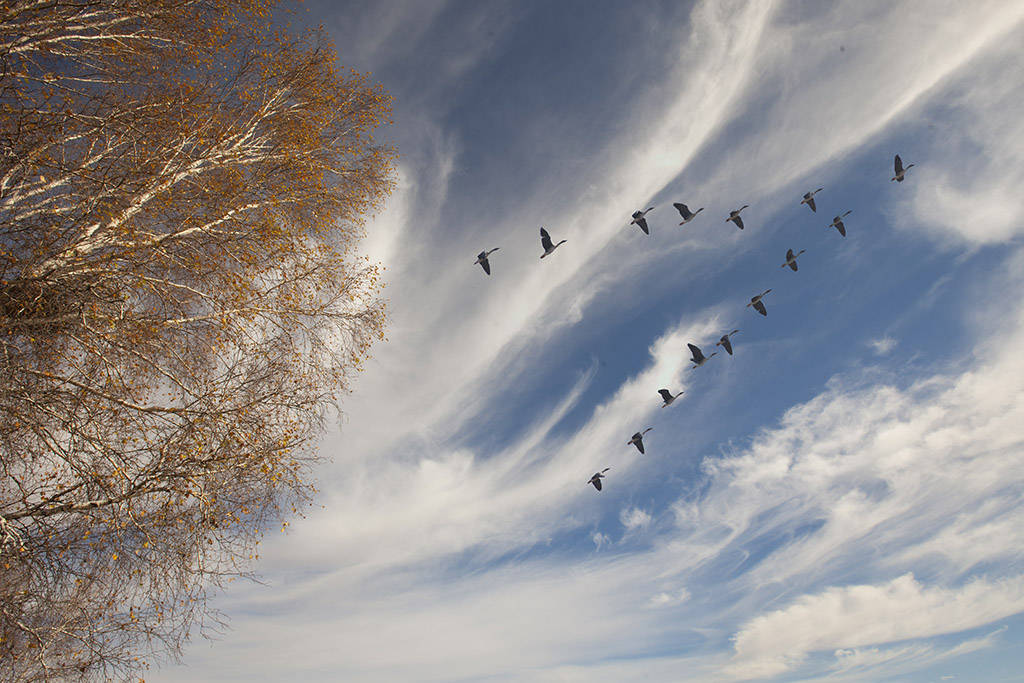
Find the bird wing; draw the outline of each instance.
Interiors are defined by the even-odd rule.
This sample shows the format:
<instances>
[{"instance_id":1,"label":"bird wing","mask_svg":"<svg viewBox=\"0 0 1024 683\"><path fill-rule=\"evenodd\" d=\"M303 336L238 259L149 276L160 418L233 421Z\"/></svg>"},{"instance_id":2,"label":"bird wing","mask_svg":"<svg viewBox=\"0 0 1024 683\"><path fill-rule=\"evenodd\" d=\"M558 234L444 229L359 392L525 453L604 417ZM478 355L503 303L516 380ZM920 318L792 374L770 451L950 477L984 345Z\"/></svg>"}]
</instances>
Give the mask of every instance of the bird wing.
<instances>
[{"instance_id":1,"label":"bird wing","mask_svg":"<svg viewBox=\"0 0 1024 683\"><path fill-rule=\"evenodd\" d=\"M671 399L673 397L672 396L669 390L665 389L661 389L657 392L663 397L663 399L667 401Z\"/></svg>"},{"instance_id":2,"label":"bird wing","mask_svg":"<svg viewBox=\"0 0 1024 683\"><path fill-rule=\"evenodd\" d=\"M685 204L676 202L673 205L684 219L688 218L691 214L689 209Z\"/></svg>"},{"instance_id":3,"label":"bird wing","mask_svg":"<svg viewBox=\"0 0 1024 683\"><path fill-rule=\"evenodd\" d=\"M642 439L638 433L635 444L640 453L643 454L645 453L644 445L643 444Z\"/></svg>"},{"instance_id":4,"label":"bird wing","mask_svg":"<svg viewBox=\"0 0 1024 683\"><path fill-rule=\"evenodd\" d=\"M816 208L815 201L813 197L809 197L807 202L809 207L811 208L812 212L816 212Z\"/></svg>"},{"instance_id":5,"label":"bird wing","mask_svg":"<svg viewBox=\"0 0 1024 683\"><path fill-rule=\"evenodd\" d=\"M541 240L542 246L546 251L552 249L552 242L549 233L543 228L540 229Z\"/></svg>"},{"instance_id":6,"label":"bird wing","mask_svg":"<svg viewBox=\"0 0 1024 683\"><path fill-rule=\"evenodd\" d=\"M733 354L731 343L728 336L722 336L721 343L724 349L731 355Z\"/></svg>"},{"instance_id":7,"label":"bird wing","mask_svg":"<svg viewBox=\"0 0 1024 683\"><path fill-rule=\"evenodd\" d=\"M797 261L793 260L788 264L793 271L797 271L798 269Z\"/></svg>"},{"instance_id":8,"label":"bird wing","mask_svg":"<svg viewBox=\"0 0 1024 683\"><path fill-rule=\"evenodd\" d=\"M591 480L591 481L596 489L599 491L603 490L602 489L602 483L600 479L596 477Z\"/></svg>"},{"instance_id":9,"label":"bird wing","mask_svg":"<svg viewBox=\"0 0 1024 683\"><path fill-rule=\"evenodd\" d=\"M489 262L488 258L484 258L480 263L484 271L488 275L492 274L491 273Z\"/></svg>"},{"instance_id":10,"label":"bird wing","mask_svg":"<svg viewBox=\"0 0 1024 683\"><path fill-rule=\"evenodd\" d=\"M897 153L894 159L894 165L895 175L899 176L903 172L903 168L902 161L899 155Z\"/></svg>"},{"instance_id":11,"label":"bird wing","mask_svg":"<svg viewBox=\"0 0 1024 683\"><path fill-rule=\"evenodd\" d=\"M844 224L841 220L836 222L835 226L841 235L844 237L846 236L846 232Z\"/></svg>"},{"instance_id":12,"label":"bird wing","mask_svg":"<svg viewBox=\"0 0 1024 683\"><path fill-rule=\"evenodd\" d=\"M738 214L737 216L733 217L732 220L737 226L740 230L744 229L744 225L742 219Z\"/></svg>"},{"instance_id":13,"label":"bird wing","mask_svg":"<svg viewBox=\"0 0 1024 683\"><path fill-rule=\"evenodd\" d=\"M790 248L791 249L787 249L786 256L787 263L788 261L792 261L794 257L794 253L792 249Z\"/></svg>"},{"instance_id":14,"label":"bird wing","mask_svg":"<svg viewBox=\"0 0 1024 683\"><path fill-rule=\"evenodd\" d=\"M694 362L698 362L703 359L703 355L700 349L694 345L690 343L686 344L690 350Z\"/></svg>"},{"instance_id":15,"label":"bird wing","mask_svg":"<svg viewBox=\"0 0 1024 683\"><path fill-rule=\"evenodd\" d=\"M645 218L641 217L636 220L637 224L645 234L649 235L650 234L647 222Z\"/></svg>"},{"instance_id":16,"label":"bird wing","mask_svg":"<svg viewBox=\"0 0 1024 683\"><path fill-rule=\"evenodd\" d=\"M756 311L760 313L761 315L765 316L767 315L765 305L759 300L753 302L752 305Z\"/></svg>"}]
</instances>

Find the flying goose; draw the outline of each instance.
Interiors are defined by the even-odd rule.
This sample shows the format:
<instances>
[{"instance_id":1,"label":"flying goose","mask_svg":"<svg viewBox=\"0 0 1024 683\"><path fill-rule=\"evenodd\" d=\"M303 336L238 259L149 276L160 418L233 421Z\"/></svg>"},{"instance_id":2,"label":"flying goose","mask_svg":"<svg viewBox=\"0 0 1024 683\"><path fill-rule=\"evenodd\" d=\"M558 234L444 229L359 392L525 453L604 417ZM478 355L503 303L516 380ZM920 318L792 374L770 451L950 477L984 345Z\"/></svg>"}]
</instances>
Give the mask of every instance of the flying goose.
<instances>
[{"instance_id":1,"label":"flying goose","mask_svg":"<svg viewBox=\"0 0 1024 683\"><path fill-rule=\"evenodd\" d=\"M788 249L786 255L786 261L781 265L782 269L788 266L794 271L797 271L798 269L796 258L803 253L805 253L805 250L801 250L795 254L792 249Z\"/></svg>"},{"instance_id":2,"label":"flying goose","mask_svg":"<svg viewBox=\"0 0 1024 683\"><path fill-rule=\"evenodd\" d=\"M612 468L608 467L594 474L587 483L589 484L593 484L598 491L602 491L602 487L601 478L605 477L604 473Z\"/></svg>"},{"instance_id":3,"label":"flying goose","mask_svg":"<svg viewBox=\"0 0 1024 683\"><path fill-rule=\"evenodd\" d=\"M910 164L904 168L899 154L896 154L894 160L894 168L895 174L891 179L891 181L903 182L906 172L916 164Z\"/></svg>"},{"instance_id":4,"label":"flying goose","mask_svg":"<svg viewBox=\"0 0 1024 683\"><path fill-rule=\"evenodd\" d=\"M807 204L812 211L812 212L816 212L816 207L814 199L814 196L824 188L820 187L815 190L804 193L803 198L800 204Z\"/></svg>"},{"instance_id":5,"label":"flying goose","mask_svg":"<svg viewBox=\"0 0 1024 683\"><path fill-rule=\"evenodd\" d=\"M695 365L691 365L691 369L699 367L706 363L710 358L717 354L717 352L713 353L709 356L705 357L700 348L690 343L687 344L691 354L691 362Z\"/></svg>"},{"instance_id":6,"label":"flying goose","mask_svg":"<svg viewBox=\"0 0 1024 683\"><path fill-rule=\"evenodd\" d=\"M735 329L730 332L722 336L718 342L716 342L716 346L723 346L723 347L729 355L733 355L732 345L731 344L730 337L735 334L741 330Z\"/></svg>"},{"instance_id":7,"label":"flying goose","mask_svg":"<svg viewBox=\"0 0 1024 683\"><path fill-rule=\"evenodd\" d=\"M500 249L501 248L494 248L494 249L482 251L478 256L477 260L473 263L481 265L484 271L487 275L491 274L489 261L488 258L490 254Z\"/></svg>"},{"instance_id":8,"label":"flying goose","mask_svg":"<svg viewBox=\"0 0 1024 683\"><path fill-rule=\"evenodd\" d=\"M725 219L725 223L731 221L740 229L744 229L744 225L739 213L750 205L745 205L740 208L735 210L730 211L729 217Z\"/></svg>"},{"instance_id":9,"label":"flying goose","mask_svg":"<svg viewBox=\"0 0 1024 683\"><path fill-rule=\"evenodd\" d=\"M627 443L627 445L635 445L641 454L645 453L644 447L642 439L643 435L652 430L652 427L649 427L641 432L636 432Z\"/></svg>"},{"instance_id":10,"label":"flying goose","mask_svg":"<svg viewBox=\"0 0 1024 683\"><path fill-rule=\"evenodd\" d=\"M553 244L549 234L543 227L540 228L541 242L544 252L540 258L543 258L553 253L559 246L567 241L563 239L556 244Z\"/></svg>"},{"instance_id":11,"label":"flying goose","mask_svg":"<svg viewBox=\"0 0 1024 683\"><path fill-rule=\"evenodd\" d=\"M632 220L629 224L636 224L644 233L648 235L650 234L647 222L644 216L655 207L651 207L643 211L637 210L632 215Z\"/></svg>"},{"instance_id":12,"label":"flying goose","mask_svg":"<svg viewBox=\"0 0 1024 683\"><path fill-rule=\"evenodd\" d=\"M677 398L685 392L681 391L677 395L672 395L669 390L664 388L657 391L662 397L664 402L663 403L662 408L670 406Z\"/></svg>"},{"instance_id":13,"label":"flying goose","mask_svg":"<svg viewBox=\"0 0 1024 683\"><path fill-rule=\"evenodd\" d=\"M773 290L769 289L756 296L751 298L751 301L745 306L752 307L763 316L767 316L766 309L761 299L768 293Z\"/></svg>"},{"instance_id":14,"label":"flying goose","mask_svg":"<svg viewBox=\"0 0 1024 683\"><path fill-rule=\"evenodd\" d=\"M827 227L835 227L844 238L846 235L846 230L842 218L843 218L853 212L849 210L844 213L840 215L835 216L833 220Z\"/></svg>"},{"instance_id":15,"label":"flying goose","mask_svg":"<svg viewBox=\"0 0 1024 683\"><path fill-rule=\"evenodd\" d=\"M672 204L677 210L683 219L679 224L680 225L687 223L695 218L697 214L704 210L704 207L698 208L696 212L691 212L685 204L677 202Z\"/></svg>"}]
</instances>

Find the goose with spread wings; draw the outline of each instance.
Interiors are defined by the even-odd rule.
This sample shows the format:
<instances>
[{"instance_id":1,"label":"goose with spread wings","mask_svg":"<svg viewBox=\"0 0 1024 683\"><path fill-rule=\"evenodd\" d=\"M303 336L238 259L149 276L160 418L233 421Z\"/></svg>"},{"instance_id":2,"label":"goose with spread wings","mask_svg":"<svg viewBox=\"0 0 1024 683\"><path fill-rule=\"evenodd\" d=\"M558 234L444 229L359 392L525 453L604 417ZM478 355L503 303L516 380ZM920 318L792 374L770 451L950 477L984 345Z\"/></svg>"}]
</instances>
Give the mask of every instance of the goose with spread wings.
<instances>
[{"instance_id":1,"label":"goose with spread wings","mask_svg":"<svg viewBox=\"0 0 1024 683\"><path fill-rule=\"evenodd\" d=\"M766 308L762 300L764 296L773 290L769 289L756 296L752 297L750 302L745 306L752 307L763 316L767 316Z\"/></svg>"},{"instance_id":2,"label":"goose with spread wings","mask_svg":"<svg viewBox=\"0 0 1024 683\"><path fill-rule=\"evenodd\" d=\"M743 205L741 208L730 211L729 216L725 220L725 222L733 222L739 229L744 230L744 224L740 215L741 211L748 207L750 205Z\"/></svg>"},{"instance_id":3,"label":"goose with spread wings","mask_svg":"<svg viewBox=\"0 0 1024 683\"><path fill-rule=\"evenodd\" d=\"M908 170L916 164L910 164L904 168L901 158L899 154L896 154L894 160L894 170L895 174L891 179L891 181L901 182L905 179L905 175Z\"/></svg>"},{"instance_id":4,"label":"goose with spread wings","mask_svg":"<svg viewBox=\"0 0 1024 683\"><path fill-rule=\"evenodd\" d=\"M681 391L677 394L673 395L668 389L663 388L658 391L662 398L663 402L662 408L669 406L681 395L685 392Z\"/></svg>"},{"instance_id":5,"label":"goose with spread wings","mask_svg":"<svg viewBox=\"0 0 1024 683\"><path fill-rule=\"evenodd\" d=\"M555 244L553 244L549 234L543 227L540 228L541 244L544 251L540 258L542 259L551 254L562 244L568 241L564 239Z\"/></svg>"},{"instance_id":6,"label":"goose with spread wings","mask_svg":"<svg viewBox=\"0 0 1024 683\"><path fill-rule=\"evenodd\" d=\"M717 343L716 341L716 346L722 346L729 355L733 355L733 352L730 337L735 334L741 330L735 329L730 332L723 335Z\"/></svg>"},{"instance_id":7,"label":"goose with spread wings","mask_svg":"<svg viewBox=\"0 0 1024 683\"><path fill-rule=\"evenodd\" d=\"M627 443L627 445L635 445L641 454L645 453L643 442L643 435L652 430L651 426L640 432L636 432Z\"/></svg>"},{"instance_id":8,"label":"goose with spread wings","mask_svg":"<svg viewBox=\"0 0 1024 683\"><path fill-rule=\"evenodd\" d=\"M820 187L815 190L804 193L803 198L800 204L807 204L812 211L812 212L816 212L816 207L815 203L814 196L824 188Z\"/></svg>"},{"instance_id":9,"label":"goose with spread wings","mask_svg":"<svg viewBox=\"0 0 1024 683\"><path fill-rule=\"evenodd\" d=\"M686 343L691 353L691 360L692 364L691 369L699 367L706 363L709 359L717 354L717 352L712 353L711 355L705 357L700 348L691 343Z\"/></svg>"},{"instance_id":10,"label":"goose with spread wings","mask_svg":"<svg viewBox=\"0 0 1024 683\"><path fill-rule=\"evenodd\" d=\"M636 210L632 215L632 219L630 224L636 224L644 233L648 235L650 234L649 227L646 220L645 215L655 207L650 207L644 211Z\"/></svg>"},{"instance_id":11,"label":"goose with spread wings","mask_svg":"<svg viewBox=\"0 0 1024 683\"><path fill-rule=\"evenodd\" d=\"M484 271L487 275L491 274L489 259L490 254L500 249L501 248L494 248L494 249L482 251L478 256L477 260L473 263L481 265Z\"/></svg>"},{"instance_id":12,"label":"goose with spread wings","mask_svg":"<svg viewBox=\"0 0 1024 683\"><path fill-rule=\"evenodd\" d=\"M844 213L840 215L835 216L833 220L827 227L835 227L841 235L841 236L846 237L846 229L842 219L853 212L849 210Z\"/></svg>"},{"instance_id":13,"label":"goose with spread wings","mask_svg":"<svg viewBox=\"0 0 1024 683\"><path fill-rule=\"evenodd\" d=\"M683 220L678 225L683 225L694 219L700 212L704 210L704 207L698 208L695 212L691 212L686 204L675 202L672 207L676 208Z\"/></svg>"},{"instance_id":14,"label":"goose with spread wings","mask_svg":"<svg viewBox=\"0 0 1024 683\"><path fill-rule=\"evenodd\" d=\"M602 484L601 479L607 475L603 474L612 468L608 467L594 474L587 483L592 484L598 491L602 491Z\"/></svg>"},{"instance_id":15,"label":"goose with spread wings","mask_svg":"<svg viewBox=\"0 0 1024 683\"><path fill-rule=\"evenodd\" d=\"M781 266L782 268L789 267L794 271L798 270L796 258L806 251L802 249L798 252L794 254L793 250L791 248L786 251L786 261Z\"/></svg>"}]
</instances>

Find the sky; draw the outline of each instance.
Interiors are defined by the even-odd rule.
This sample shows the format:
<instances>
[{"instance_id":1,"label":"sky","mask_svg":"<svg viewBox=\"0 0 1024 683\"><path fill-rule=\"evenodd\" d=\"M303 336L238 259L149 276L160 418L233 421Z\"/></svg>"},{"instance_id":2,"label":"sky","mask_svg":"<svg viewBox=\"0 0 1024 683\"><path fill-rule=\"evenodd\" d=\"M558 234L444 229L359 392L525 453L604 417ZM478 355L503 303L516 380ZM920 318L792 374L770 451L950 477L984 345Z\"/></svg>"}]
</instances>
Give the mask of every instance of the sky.
<instances>
[{"instance_id":1,"label":"sky","mask_svg":"<svg viewBox=\"0 0 1024 683\"><path fill-rule=\"evenodd\" d=\"M180 662L148 672L148 681L425 681L1024 680L1024 208L1024 4L1018 0L932 1L464 2L307 0L302 20L325 25L347 67L371 73L395 98L394 123L381 133L399 151L397 191L368 225L364 252L384 265L390 328L322 443L318 507L262 544L256 582L234 582L214 603L231 621L218 639L193 641ZM541 261L540 226L567 243ZM628 223L633 210L649 208L650 237ZM717 356L690 370L687 342ZM890 182L896 152L912 167L902 183ZM673 201L705 210L682 227ZM768 287L766 318L744 305ZM787 249L804 250L797 273L782 267ZM490 277L473 263L479 251L493 248ZM804 192L820 187L816 213L799 203ZM714 342L736 327L731 357ZM724 219L745 203L743 232ZM602 492L586 484L593 473L608 467ZM644 456L626 442L647 427ZM847 209L845 238L827 224ZM660 388L686 393L662 409Z\"/></svg>"}]
</instances>

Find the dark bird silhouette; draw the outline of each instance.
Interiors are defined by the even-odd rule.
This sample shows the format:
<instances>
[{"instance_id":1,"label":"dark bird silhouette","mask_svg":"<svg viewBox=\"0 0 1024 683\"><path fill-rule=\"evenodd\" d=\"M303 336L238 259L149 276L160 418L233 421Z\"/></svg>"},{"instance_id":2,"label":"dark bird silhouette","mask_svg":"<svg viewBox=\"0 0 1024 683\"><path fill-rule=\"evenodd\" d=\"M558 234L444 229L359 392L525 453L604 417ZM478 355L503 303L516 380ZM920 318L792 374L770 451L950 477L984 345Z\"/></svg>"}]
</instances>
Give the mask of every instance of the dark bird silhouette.
<instances>
[{"instance_id":1,"label":"dark bird silhouette","mask_svg":"<svg viewBox=\"0 0 1024 683\"><path fill-rule=\"evenodd\" d=\"M691 354L691 362L695 365L691 365L691 369L699 367L705 363L712 357L717 354L717 352L713 353L709 356L705 357L700 348L691 343L687 344Z\"/></svg>"},{"instance_id":2,"label":"dark bird silhouette","mask_svg":"<svg viewBox=\"0 0 1024 683\"><path fill-rule=\"evenodd\" d=\"M564 239L556 244L553 244L549 234L542 226L540 229L541 242L544 252L541 256L542 259L552 253L562 244L566 242Z\"/></svg>"},{"instance_id":3,"label":"dark bird silhouette","mask_svg":"<svg viewBox=\"0 0 1024 683\"><path fill-rule=\"evenodd\" d=\"M739 213L750 205L745 205L740 208L735 210L730 211L729 217L724 220L727 222L732 221L740 230L744 229L744 225Z\"/></svg>"},{"instance_id":4,"label":"dark bird silhouette","mask_svg":"<svg viewBox=\"0 0 1024 683\"><path fill-rule=\"evenodd\" d=\"M903 182L906 172L916 164L910 164L904 168L900 155L896 153L894 160L894 168L895 174L891 179L891 181Z\"/></svg>"},{"instance_id":5,"label":"dark bird silhouette","mask_svg":"<svg viewBox=\"0 0 1024 683\"><path fill-rule=\"evenodd\" d=\"M627 445L635 445L641 454L645 454L645 451L642 439L643 435L652 430L651 426L640 432L636 432L627 443Z\"/></svg>"},{"instance_id":6,"label":"dark bird silhouette","mask_svg":"<svg viewBox=\"0 0 1024 683\"><path fill-rule=\"evenodd\" d=\"M594 474L587 483L589 484L593 484L598 491L602 491L602 484L601 479L605 477L604 473L612 468L609 467Z\"/></svg>"},{"instance_id":7,"label":"dark bird silhouette","mask_svg":"<svg viewBox=\"0 0 1024 683\"><path fill-rule=\"evenodd\" d=\"M675 401L677 397L681 395L685 392L681 391L677 395L672 395L669 390L663 388L657 392L663 397L663 403L662 408L669 406Z\"/></svg>"},{"instance_id":8,"label":"dark bird silhouette","mask_svg":"<svg viewBox=\"0 0 1024 683\"><path fill-rule=\"evenodd\" d=\"M799 255L805 253L805 250L801 250L795 254L792 249L788 249L786 255L786 261L781 265L782 269L788 266L794 271L798 270L796 259Z\"/></svg>"},{"instance_id":9,"label":"dark bird silhouette","mask_svg":"<svg viewBox=\"0 0 1024 683\"><path fill-rule=\"evenodd\" d=\"M763 316L767 316L766 309L761 299L768 293L773 290L769 289L756 296L751 298L751 301L745 306L752 307Z\"/></svg>"},{"instance_id":10,"label":"dark bird silhouette","mask_svg":"<svg viewBox=\"0 0 1024 683\"><path fill-rule=\"evenodd\" d=\"M685 204L676 202L672 204L676 208L683 220L678 224L681 225L687 223L695 218L697 214L704 210L704 207L698 208L696 212L691 212Z\"/></svg>"},{"instance_id":11,"label":"dark bird silhouette","mask_svg":"<svg viewBox=\"0 0 1024 683\"><path fill-rule=\"evenodd\" d=\"M844 213L840 215L835 216L833 220L827 227L835 227L844 238L846 235L846 230L842 218L843 218L853 212L849 210Z\"/></svg>"},{"instance_id":12,"label":"dark bird silhouette","mask_svg":"<svg viewBox=\"0 0 1024 683\"><path fill-rule=\"evenodd\" d=\"M644 216L655 207L651 207L643 211L637 210L632 215L632 220L629 224L636 224L644 233L648 235L650 234L648 224Z\"/></svg>"},{"instance_id":13,"label":"dark bird silhouette","mask_svg":"<svg viewBox=\"0 0 1024 683\"><path fill-rule=\"evenodd\" d=\"M800 204L807 204L812 211L812 212L816 212L816 207L814 199L814 196L824 188L819 187L815 190L804 193L803 198Z\"/></svg>"},{"instance_id":14,"label":"dark bird silhouette","mask_svg":"<svg viewBox=\"0 0 1024 683\"><path fill-rule=\"evenodd\" d=\"M735 329L730 332L722 336L718 342L716 342L716 346L723 346L723 347L729 355L733 355L732 345L731 344L730 337L735 334L741 330Z\"/></svg>"},{"instance_id":15,"label":"dark bird silhouette","mask_svg":"<svg viewBox=\"0 0 1024 683\"><path fill-rule=\"evenodd\" d=\"M500 249L501 248L496 248L489 250L480 252L477 259L474 264L480 264L487 275L491 274L490 266L488 258L490 254Z\"/></svg>"}]
</instances>

